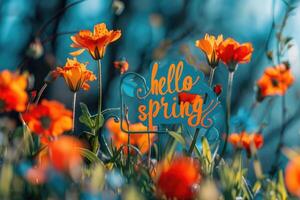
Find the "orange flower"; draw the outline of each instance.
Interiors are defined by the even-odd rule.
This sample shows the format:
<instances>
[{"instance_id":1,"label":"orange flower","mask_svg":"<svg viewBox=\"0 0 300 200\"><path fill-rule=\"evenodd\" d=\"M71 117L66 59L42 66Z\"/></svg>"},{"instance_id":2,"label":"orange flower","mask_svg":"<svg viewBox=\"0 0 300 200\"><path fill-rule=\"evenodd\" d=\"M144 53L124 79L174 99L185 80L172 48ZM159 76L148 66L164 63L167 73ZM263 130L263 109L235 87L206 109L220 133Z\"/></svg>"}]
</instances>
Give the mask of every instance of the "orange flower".
<instances>
[{"instance_id":1,"label":"orange flower","mask_svg":"<svg viewBox=\"0 0 300 200\"><path fill-rule=\"evenodd\" d=\"M120 126L120 122L115 122L114 119L109 119L107 122L106 126L108 130L111 134L114 145L118 148L119 148L123 145L127 145L128 139L128 134L122 131L121 130ZM148 152L149 148L150 148L148 142L148 134L143 134L139 133L133 134L134 133L130 134L130 144L136 146L137 146L141 153L145 153ZM147 131L147 127L145 126L141 123L138 123L134 124L130 124L129 127L129 131L135 132L138 131ZM155 136L154 134L150 134L150 146L154 141ZM124 130L128 130L128 127L125 121L122 123L123 125ZM128 151L126 150L128 149L124 148L125 152Z\"/></svg>"},{"instance_id":2,"label":"orange flower","mask_svg":"<svg viewBox=\"0 0 300 200\"><path fill-rule=\"evenodd\" d=\"M0 72L0 112L7 112L12 111L23 112L26 108L27 103L28 99L28 94L26 93L27 83L27 79L28 75L26 74L20 74L16 72L11 72L7 70L3 70L5 71Z\"/></svg>"},{"instance_id":3,"label":"orange flower","mask_svg":"<svg viewBox=\"0 0 300 200\"><path fill-rule=\"evenodd\" d=\"M45 148L39 154L37 158L37 165L34 166L27 171L25 177L27 180L33 184L44 184L47 179L47 172L52 166L56 170L63 172L72 172L75 168L80 166L83 160L78 148L83 148L82 142L76 138L71 136L59 136L56 140L49 142Z\"/></svg>"},{"instance_id":4,"label":"orange flower","mask_svg":"<svg viewBox=\"0 0 300 200\"><path fill-rule=\"evenodd\" d=\"M120 61L116 61L113 63L115 68L120 70L121 75L122 74L128 71L129 67L129 65L127 61L122 60Z\"/></svg>"},{"instance_id":5,"label":"orange flower","mask_svg":"<svg viewBox=\"0 0 300 200\"><path fill-rule=\"evenodd\" d=\"M87 90L91 87L87 84L87 81L92 81L96 80L96 76L90 71L86 69L86 65L82 63L78 62L76 58L72 59L67 59L67 61L64 67L63 68L59 67L56 69L56 73L64 77L65 80L69 88L72 92L76 92L81 88L85 89L83 90Z\"/></svg>"},{"instance_id":6,"label":"orange flower","mask_svg":"<svg viewBox=\"0 0 300 200\"><path fill-rule=\"evenodd\" d=\"M82 148L83 146L81 142L81 141L74 137L70 136L60 136L58 139L48 144L49 151L49 155L50 161L53 167L58 170L60 171L64 171L69 170L75 167L80 165L82 162L82 157L80 153L78 148Z\"/></svg>"},{"instance_id":7,"label":"orange flower","mask_svg":"<svg viewBox=\"0 0 300 200\"><path fill-rule=\"evenodd\" d=\"M216 39L215 36L206 34L204 38L196 41L195 44L195 46L202 50L205 55L210 66L213 68L217 66L219 62L219 59L216 53L216 51L223 40L223 35L219 35Z\"/></svg>"},{"instance_id":8,"label":"orange flower","mask_svg":"<svg viewBox=\"0 0 300 200\"><path fill-rule=\"evenodd\" d=\"M102 23L94 26L94 31L92 32L89 30L82 30L74 36L70 36L73 42L74 43L70 46L76 48L80 48L80 50L71 53L71 55L76 56L80 55L84 50L88 50L93 59L98 60L103 58L104 56L107 45L117 40L121 37L121 31L119 30L115 31L111 30L111 31L107 30L106 25L107 24Z\"/></svg>"},{"instance_id":9,"label":"orange flower","mask_svg":"<svg viewBox=\"0 0 300 200\"><path fill-rule=\"evenodd\" d=\"M52 136L56 136L60 135L64 132L72 129L72 112L64 107L64 105L56 101L43 100L39 105L30 105L28 112L23 114L23 118L28 125L31 130L37 134L47 139Z\"/></svg>"},{"instance_id":10,"label":"orange flower","mask_svg":"<svg viewBox=\"0 0 300 200\"><path fill-rule=\"evenodd\" d=\"M256 149L260 149L263 145L264 140L261 134L252 134L250 135L245 132L239 133L241 134L234 133L229 136L228 140L234 147L239 148L244 148L250 156L251 154L251 147L252 143L253 143Z\"/></svg>"},{"instance_id":11,"label":"orange flower","mask_svg":"<svg viewBox=\"0 0 300 200\"><path fill-rule=\"evenodd\" d=\"M245 43L241 44L231 38L228 38L222 42L217 50L217 54L220 60L229 67L229 71L235 70L235 65L241 63L248 63L250 60L252 55L253 49L252 44L250 43Z\"/></svg>"},{"instance_id":12,"label":"orange flower","mask_svg":"<svg viewBox=\"0 0 300 200\"><path fill-rule=\"evenodd\" d=\"M296 156L298 157L293 158L288 164L286 168L285 175L285 180L288 191L294 195L300 197L300 156Z\"/></svg>"},{"instance_id":13,"label":"orange flower","mask_svg":"<svg viewBox=\"0 0 300 200\"><path fill-rule=\"evenodd\" d=\"M294 83L294 77L289 67L285 64L280 64L280 65L273 67L268 67L264 72L263 76L257 81L257 85L259 89L258 92L258 99L262 99L267 96L282 95L284 95L289 87Z\"/></svg>"},{"instance_id":14,"label":"orange flower","mask_svg":"<svg viewBox=\"0 0 300 200\"><path fill-rule=\"evenodd\" d=\"M167 199L171 199L186 200L193 199L194 195L195 195L195 191L193 191L193 187L200 182L201 179L199 163L191 158L187 157L176 157L170 164L166 163L166 160L158 165L158 170L156 184L157 191L159 196L161 197L165 196Z\"/></svg>"}]
</instances>

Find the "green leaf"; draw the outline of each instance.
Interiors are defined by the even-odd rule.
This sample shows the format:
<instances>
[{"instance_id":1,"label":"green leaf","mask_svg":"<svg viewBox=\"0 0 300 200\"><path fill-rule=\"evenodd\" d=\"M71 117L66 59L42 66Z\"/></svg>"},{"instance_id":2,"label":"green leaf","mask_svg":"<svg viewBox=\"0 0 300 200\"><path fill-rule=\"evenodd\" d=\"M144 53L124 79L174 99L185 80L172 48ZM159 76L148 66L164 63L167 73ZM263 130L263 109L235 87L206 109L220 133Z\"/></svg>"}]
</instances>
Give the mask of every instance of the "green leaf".
<instances>
[{"instance_id":1,"label":"green leaf","mask_svg":"<svg viewBox=\"0 0 300 200\"><path fill-rule=\"evenodd\" d=\"M172 143L170 148L166 154L165 157L168 161L171 161L176 149L177 144L177 140L174 139Z\"/></svg>"},{"instance_id":2,"label":"green leaf","mask_svg":"<svg viewBox=\"0 0 300 200\"><path fill-rule=\"evenodd\" d=\"M203 136L201 139L202 146L202 150L203 156L205 156L210 164L212 161L212 157L209 144L206 138L206 137Z\"/></svg>"},{"instance_id":3,"label":"green leaf","mask_svg":"<svg viewBox=\"0 0 300 200\"><path fill-rule=\"evenodd\" d=\"M98 115L98 114L94 116L93 115L92 119L95 125L94 128L97 130L101 128L104 124L104 122L105 120L103 115L102 114Z\"/></svg>"},{"instance_id":4,"label":"green leaf","mask_svg":"<svg viewBox=\"0 0 300 200\"><path fill-rule=\"evenodd\" d=\"M8 163L3 163L0 170L0 195L9 197L8 196L11 190L11 183L14 175L13 171L13 167L12 165Z\"/></svg>"},{"instance_id":5,"label":"green leaf","mask_svg":"<svg viewBox=\"0 0 300 200\"><path fill-rule=\"evenodd\" d=\"M92 119L91 120L91 115L88 109L87 105L81 102L80 105L82 113L83 114L79 117L79 121L87 126L88 128L93 129L93 128L95 125Z\"/></svg>"},{"instance_id":6,"label":"green leaf","mask_svg":"<svg viewBox=\"0 0 300 200\"><path fill-rule=\"evenodd\" d=\"M255 194L256 193L261 189L262 185L260 181L256 181L253 187L252 186L252 190Z\"/></svg>"},{"instance_id":7,"label":"green leaf","mask_svg":"<svg viewBox=\"0 0 300 200\"><path fill-rule=\"evenodd\" d=\"M99 163L103 165L104 167L104 165L100 159L98 158L96 154L85 148L77 148L77 149L82 156L90 161L90 162L95 163Z\"/></svg>"},{"instance_id":8,"label":"green leaf","mask_svg":"<svg viewBox=\"0 0 300 200\"><path fill-rule=\"evenodd\" d=\"M286 200L288 196L287 193L284 182L283 174L282 170L280 170L278 176L277 189L281 196L281 199L285 200L285 198Z\"/></svg>"},{"instance_id":9,"label":"green leaf","mask_svg":"<svg viewBox=\"0 0 300 200\"><path fill-rule=\"evenodd\" d=\"M169 131L167 132L178 142L185 146L186 144L185 140L182 136L182 135L178 133L180 132Z\"/></svg>"},{"instance_id":10,"label":"green leaf","mask_svg":"<svg viewBox=\"0 0 300 200\"><path fill-rule=\"evenodd\" d=\"M12 135L12 139L18 139L22 142L22 146L21 151L26 154L29 155L33 149L34 147L34 143L32 135L30 130L26 124L24 122L24 124L16 129Z\"/></svg>"}]
</instances>

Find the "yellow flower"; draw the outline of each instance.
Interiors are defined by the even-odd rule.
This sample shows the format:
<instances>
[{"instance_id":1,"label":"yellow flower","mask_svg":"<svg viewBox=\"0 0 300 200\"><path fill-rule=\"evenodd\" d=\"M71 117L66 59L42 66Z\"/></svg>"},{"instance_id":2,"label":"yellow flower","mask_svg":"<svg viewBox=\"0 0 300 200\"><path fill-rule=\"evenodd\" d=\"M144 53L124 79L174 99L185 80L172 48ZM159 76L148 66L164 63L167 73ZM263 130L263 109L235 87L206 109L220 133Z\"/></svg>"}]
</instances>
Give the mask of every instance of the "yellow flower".
<instances>
[{"instance_id":1,"label":"yellow flower","mask_svg":"<svg viewBox=\"0 0 300 200\"><path fill-rule=\"evenodd\" d=\"M86 69L86 64L85 64L78 62L76 58L72 59L67 59L67 61L64 67L58 67L55 72L59 75L63 76L69 88L72 92L76 92L81 88L85 89L83 90L88 90L90 87L87 82L88 81L92 81L96 80L96 76L90 71Z\"/></svg>"},{"instance_id":2,"label":"yellow flower","mask_svg":"<svg viewBox=\"0 0 300 200\"><path fill-rule=\"evenodd\" d=\"M74 36L71 36L71 40L73 41L73 45L72 43L70 47L79 48L81 49L71 53L72 56L77 56L84 52L82 51L88 50L93 59L98 60L103 58L104 56L107 45L117 40L121 37L121 31L119 30L113 31L115 30L109 30L106 28L106 24L102 23L94 26L94 31L92 32L89 30L82 30Z\"/></svg>"},{"instance_id":3,"label":"yellow flower","mask_svg":"<svg viewBox=\"0 0 300 200\"><path fill-rule=\"evenodd\" d=\"M223 40L223 36L221 35L219 35L216 39L215 36L206 34L204 38L196 41L195 44L195 46L202 50L206 57L209 64L212 68L216 67L218 65L219 59L216 52L220 44Z\"/></svg>"}]
</instances>

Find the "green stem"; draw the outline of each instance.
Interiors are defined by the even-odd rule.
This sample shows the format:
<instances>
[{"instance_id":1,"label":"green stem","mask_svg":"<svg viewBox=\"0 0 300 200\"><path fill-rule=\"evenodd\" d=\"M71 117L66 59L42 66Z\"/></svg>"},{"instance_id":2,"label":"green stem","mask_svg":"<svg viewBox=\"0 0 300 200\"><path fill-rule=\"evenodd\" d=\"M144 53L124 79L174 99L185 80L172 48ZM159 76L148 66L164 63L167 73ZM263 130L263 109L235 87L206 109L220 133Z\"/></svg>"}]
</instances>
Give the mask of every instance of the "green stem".
<instances>
[{"instance_id":1,"label":"green stem","mask_svg":"<svg viewBox=\"0 0 300 200\"><path fill-rule=\"evenodd\" d=\"M209 87L212 87L213 80L215 72L216 67L212 68L211 68L210 72L209 81L208 79Z\"/></svg>"},{"instance_id":2,"label":"green stem","mask_svg":"<svg viewBox=\"0 0 300 200\"><path fill-rule=\"evenodd\" d=\"M196 128L194 136L190 147L188 153L189 156L193 154L192 153L195 147L196 143L200 130L199 128Z\"/></svg>"},{"instance_id":3,"label":"green stem","mask_svg":"<svg viewBox=\"0 0 300 200\"><path fill-rule=\"evenodd\" d=\"M76 102L77 94L78 93L74 92L73 97L73 111L72 126L72 132L74 133L75 128L75 124L76 110Z\"/></svg>"},{"instance_id":4,"label":"green stem","mask_svg":"<svg viewBox=\"0 0 300 200\"><path fill-rule=\"evenodd\" d=\"M104 114L111 111L118 111L121 109L119 108L109 108L104 110L100 113Z\"/></svg>"},{"instance_id":5,"label":"green stem","mask_svg":"<svg viewBox=\"0 0 300 200\"><path fill-rule=\"evenodd\" d=\"M99 121L101 114L102 116L101 110L102 112L102 76L101 63L101 59L97 60L98 72L98 87L99 91L98 98L98 120L96 121ZM112 156L112 154L109 148L105 138L104 136L100 131L100 147L103 151L105 153L109 155L110 156ZM98 141L98 135L96 135L94 139L97 141ZM98 153L98 148L93 148L95 149L94 152L97 153Z\"/></svg>"},{"instance_id":6,"label":"green stem","mask_svg":"<svg viewBox=\"0 0 300 200\"><path fill-rule=\"evenodd\" d=\"M147 128L148 134L147 132L148 138L148 149L149 147L147 158L147 163L149 168L150 168L151 162L151 141L149 140L151 140L149 131L149 127Z\"/></svg>"},{"instance_id":7,"label":"green stem","mask_svg":"<svg viewBox=\"0 0 300 200\"><path fill-rule=\"evenodd\" d=\"M128 128L128 132L127 135L128 133L127 144L127 167L129 170L130 162L130 147L131 143L130 138L130 129L129 122L127 116L127 112L126 115L125 120Z\"/></svg>"},{"instance_id":8,"label":"green stem","mask_svg":"<svg viewBox=\"0 0 300 200\"><path fill-rule=\"evenodd\" d=\"M101 60L99 60L101 59L97 60L98 72L98 87L99 91L98 100L98 116L100 116L102 108L102 75L101 64Z\"/></svg>"},{"instance_id":9,"label":"green stem","mask_svg":"<svg viewBox=\"0 0 300 200\"><path fill-rule=\"evenodd\" d=\"M42 87L38 93L38 94L35 101L35 105L37 105L38 104L41 97L41 96L46 88L47 87L47 83L45 83Z\"/></svg>"},{"instance_id":10,"label":"green stem","mask_svg":"<svg viewBox=\"0 0 300 200\"><path fill-rule=\"evenodd\" d=\"M226 102L227 111L226 114L226 132L224 146L221 153L221 157L223 157L226 151L228 140L227 142L230 131L230 125L231 107L231 103L232 89L232 85L233 81L234 71L230 71L228 75L227 93Z\"/></svg>"}]
</instances>

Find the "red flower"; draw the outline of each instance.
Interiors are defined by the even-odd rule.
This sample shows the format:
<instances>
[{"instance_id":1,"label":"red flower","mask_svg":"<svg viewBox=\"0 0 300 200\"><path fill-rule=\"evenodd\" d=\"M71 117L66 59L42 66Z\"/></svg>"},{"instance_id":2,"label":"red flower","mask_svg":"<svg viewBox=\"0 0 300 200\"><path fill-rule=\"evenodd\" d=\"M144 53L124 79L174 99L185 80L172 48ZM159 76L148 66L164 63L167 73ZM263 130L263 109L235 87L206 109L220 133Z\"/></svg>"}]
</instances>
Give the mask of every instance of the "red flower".
<instances>
[{"instance_id":1,"label":"red flower","mask_svg":"<svg viewBox=\"0 0 300 200\"><path fill-rule=\"evenodd\" d=\"M218 97L222 92L222 85L218 84L216 84L213 88L213 90Z\"/></svg>"},{"instance_id":2,"label":"red flower","mask_svg":"<svg viewBox=\"0 0 300 200\"><path fill-rule=\"evenodd\" d=\"M193 199L195 194L192 187L199 183L201 179L199 163L191 158L187 157L177 157L170 163L166 165L166 162L159 164L158 169L158 177L156 182L156 186L158 191L158 195L162 197L164 196L168 199L186 200Z\"/></svg>"},{"instance_id":3,"label":"red flower","mask_svg":"<svg viewBox=\"0 0 300 200\"><path fill-rule=\"evenodd\" d=\"M252 44L250 43L245 43L241 44L231 38L228 38L222 42L217 50L217 54L220 59L223 63L227 65L227 66L234 65L241 63L247 63L250 61L253 50Z\"/></svg>"},{"instance_id":4,"label":"red flower","mask_svg":"<svg viewBox=\"0 0 300 200\"><path fill-rule=\"evenodd\" d=\"M186 92L182 92L178 93L178 98L179 104L182 103L188 102L192 104L194 103L197 98L197 97L201 97L197 94L193 94Z\"/></svg>"},{"instance_id":5,"label":"red flower","mask_svg":"<svg viewBox=\"0 0 300 200\"><path fill-rule=\"evenodd\" d=\"M120 70L121 75L122 74L128 71L129 67L129 65L127 61L122 60L120 61L116 61L113 63L115 68Z\"/></svg>"}]
</instances>

